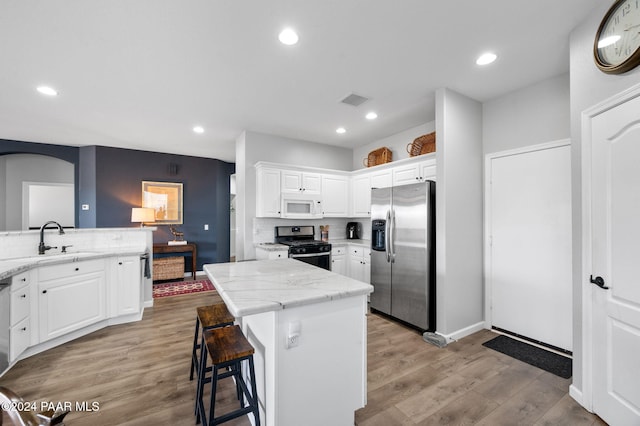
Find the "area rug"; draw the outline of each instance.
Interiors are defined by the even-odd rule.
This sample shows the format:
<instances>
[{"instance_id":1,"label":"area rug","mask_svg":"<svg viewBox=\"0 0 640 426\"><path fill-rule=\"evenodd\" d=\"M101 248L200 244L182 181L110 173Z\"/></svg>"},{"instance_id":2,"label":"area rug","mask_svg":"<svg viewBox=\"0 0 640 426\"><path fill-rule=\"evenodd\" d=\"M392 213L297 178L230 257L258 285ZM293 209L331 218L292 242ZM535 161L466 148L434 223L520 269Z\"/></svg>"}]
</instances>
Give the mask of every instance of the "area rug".
<instances>
[{"instance_id":1,"label":"area rug","mask_svg":"<svg viewBox=\"0 0 640 426\"><path fill-rule=\"evenodd\" d=\"M560 377L567 379L572 376L572 360L566 357L511 338L504 335L500 335L482 344L484 346L497 351L534 366L542 369Z\"/></svg>"},{"instance_id":2,"label":"area rug","mask_svg":"<svg viewBox=\"0 0 640 426\"><path fill-rule=\"evenodd\" d=\"M211 280L205 279L204 280L171 282L169 283L153 284L153 297L156 298L179 295L216 290L210 281Z\"/></svg>"}]
</instances>

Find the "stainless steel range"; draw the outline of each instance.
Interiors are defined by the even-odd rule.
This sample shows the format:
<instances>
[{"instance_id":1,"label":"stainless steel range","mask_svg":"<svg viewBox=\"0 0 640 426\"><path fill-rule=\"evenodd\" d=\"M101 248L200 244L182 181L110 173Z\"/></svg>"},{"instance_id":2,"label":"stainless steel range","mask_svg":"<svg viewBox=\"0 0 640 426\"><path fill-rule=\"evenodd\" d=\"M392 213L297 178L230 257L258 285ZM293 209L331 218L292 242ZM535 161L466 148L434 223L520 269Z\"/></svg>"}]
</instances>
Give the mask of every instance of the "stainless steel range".
<instances>
[{"instance_id":1,"label":"stainless steel range","mask_svg":"<svg viewBox=\"0 0 640 426\"><path fill-rule=\"evenodd\" d=\"M289 246L289 257L320 267L327 270L331 270L331 244L325 241L315 240L315 226L275 226L275 242Z\"/></svg>"}]
</instances>

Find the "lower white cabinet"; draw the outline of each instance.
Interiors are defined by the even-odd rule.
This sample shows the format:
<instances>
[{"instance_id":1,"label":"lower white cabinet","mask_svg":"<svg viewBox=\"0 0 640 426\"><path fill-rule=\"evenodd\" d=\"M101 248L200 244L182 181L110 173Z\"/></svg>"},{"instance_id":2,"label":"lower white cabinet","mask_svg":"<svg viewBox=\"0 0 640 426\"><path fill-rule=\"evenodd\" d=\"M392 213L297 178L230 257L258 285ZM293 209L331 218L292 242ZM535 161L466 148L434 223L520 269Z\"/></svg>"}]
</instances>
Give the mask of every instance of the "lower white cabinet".
<instances>
[{"instance_id":1,"label":"lower white cabinet","mask_svg":"<svg viewBox=\"0 0 640 426\"><path fill-rule=\"evenodd\" d=\"M38 298L39 314L39 341L43 342L95 323L106 318L105 275L105 259L80 261L39 268Z\"/></svg>"},{"instance_id":2,"label":"lower white cabinet","mask_svg":"<svg viewBox=\"0 0 640 426\"><path fill-rule=\"evenodd\" d=\"M368 283L370 283L370 248L361 246L350 245L348 257L349 259L349 276L354 279Z\"/></svg>"},{"instance_id":3,"label":"lower white cabinet","mask_svg":"<svg viewBox=\"0 0 640 426\"><path fill-rule=\"evenodd\" d=\"M347 275L347 266L346 257L347 259L346 252L347 252L346 247L332 247L331 256L331 271L343 275Z\"/></svg>"},{"instance_id":4,"label":"lower white cabinet","mask_svg":"<svg viewBox=\"0 0 640 426\"><path fill-rule=\"evenodd\" d=\"M115 299L115 316L139 313L141 306L141 292L142 288L141 283L141 278L142 274L140 257L136 256L127 256L123 257L118 257L114 259L116 271L115 278L117 282L111 282L111 289L115 294L114 301Z\"/></svg>"},{"instance_id":5,"label":"lower white cabinet","mask_svg":"<svg viewBox=\"0 0 640 426\"><path fill-rule=\"evenodd\" d=\"M30 346L31 340L30 312L31 298L31 275L29 270L12 277L11 286L9 346L9 362L13 361Z\"/></svg>"}]
</instances>

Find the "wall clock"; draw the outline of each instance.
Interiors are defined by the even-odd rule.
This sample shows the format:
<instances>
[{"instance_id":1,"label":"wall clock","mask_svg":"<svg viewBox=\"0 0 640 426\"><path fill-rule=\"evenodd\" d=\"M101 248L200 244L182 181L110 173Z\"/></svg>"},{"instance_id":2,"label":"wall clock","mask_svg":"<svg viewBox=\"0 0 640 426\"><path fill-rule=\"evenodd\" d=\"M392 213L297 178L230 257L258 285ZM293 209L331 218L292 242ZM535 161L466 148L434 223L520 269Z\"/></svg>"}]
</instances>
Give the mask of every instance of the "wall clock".
<instances>
[{"instance_id":1,"label":"wall clock","mask_svg":"<svg viewBox=\"0 0 640 426\"><path fill-rule=\"evenodd\" d=\"M616 0L602 20L595 38L593 50L595 62L599 69L606 73L613 74L620 74L635 68L640 62L640 0Z\"/></svg>"}]
</instances>

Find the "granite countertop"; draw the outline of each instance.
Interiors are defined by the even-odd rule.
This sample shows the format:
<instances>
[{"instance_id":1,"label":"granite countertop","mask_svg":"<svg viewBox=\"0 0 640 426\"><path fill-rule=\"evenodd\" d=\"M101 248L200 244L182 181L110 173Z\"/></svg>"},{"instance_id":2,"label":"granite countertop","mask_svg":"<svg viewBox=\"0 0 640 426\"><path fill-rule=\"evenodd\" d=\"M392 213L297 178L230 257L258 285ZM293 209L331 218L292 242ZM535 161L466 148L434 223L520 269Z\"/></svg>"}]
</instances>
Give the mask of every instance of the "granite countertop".
<instances>
[{"instance_id":1,"label":"granite countertop","mask_svg":"<svg viewBox=\"0 0 640 426\"><path fill-rule=\"evenodd\" d=\"M333 245L341 246L345 246L348 244L361 245L359 246L369 247L371 246L371 242L370 240L358 239L337 239L333 240L329 240L329 242Z\"/></svg>"},{"instance_id":2,"label":"granite countertop","mask_svg":"<svg viewBox=\"0 0 640 426\"><path fill-rule=\"evenodd\" d=\"M344 298L368 294L373 291L373 286L297 260L288 258L277 260L266 260L213 264L206 264L203 268L233 315L238 317L324 302Z\"/></svg>"},{"instance_id":3,"label":"granite countertop","mask_svg":"<svg viewBox=\"0 0 640 426\"><path fill-rule=\"evenodd\" d=\"M288 252L288 246L283 244L267 242L263 242L265 243L256 243L255 242L254 247L264 249L262 250L271 251L276 251L287 250Z\"/></svg>"},{"instance_id":4,"label":"granite countertop","mask_svg":"<svg viewBox=\"0 0 640 426\"><path fill-rule=\"evenodd\" d=\"M64 254L49 254L7 259L0 259L0 280L7 278L20 273L37 267L68 263L79 261L117 256L135 256L144 254L144 252L136 251L114 252L91 252L85 251L83 252L72 252Z\"/></svg>"}]
</instances>

